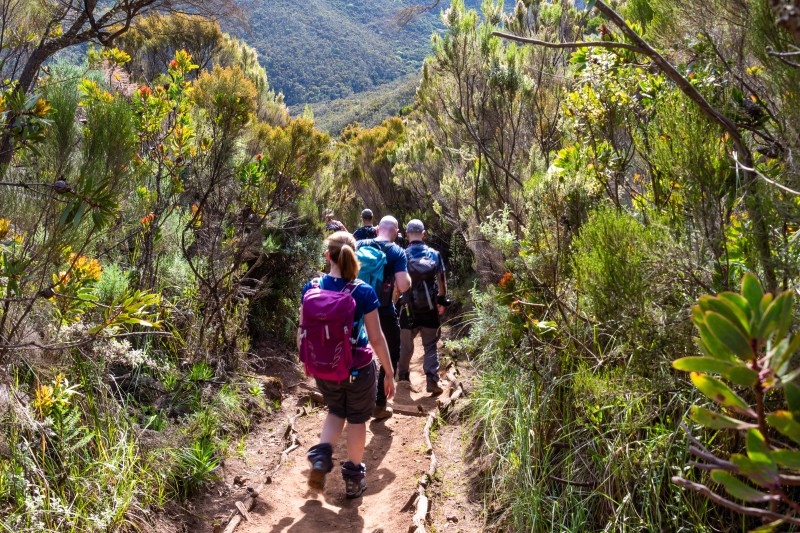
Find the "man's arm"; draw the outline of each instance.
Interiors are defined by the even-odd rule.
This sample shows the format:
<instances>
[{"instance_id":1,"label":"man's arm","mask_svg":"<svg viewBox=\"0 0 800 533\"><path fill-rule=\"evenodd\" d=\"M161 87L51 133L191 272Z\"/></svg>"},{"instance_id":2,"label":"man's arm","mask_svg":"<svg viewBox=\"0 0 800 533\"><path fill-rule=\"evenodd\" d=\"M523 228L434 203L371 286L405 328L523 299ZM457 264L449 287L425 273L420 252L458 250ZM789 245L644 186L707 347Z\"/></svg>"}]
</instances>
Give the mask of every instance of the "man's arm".
<instances>
[{"instance_id":1,"label":"man's arm","mask_svg":"<svg viewBox=\"0 0 800 533\"><path fill-rule=\"evenodd\" d=\"M406 292L411 286L411 280L410 276L407 271L395 272L395 285L400 293Z\"/></svg>"},{"instance_id":2,"label":"man's arm","mask_svg":"<svg viewBox=\"0 0 800 533\"><path fill-rule=\"evenodd\" d=\"M410 289L411 285L411 279L407 269L407 259L405 251L402 251L395 264L395 286L400 293L403 293Z\"/></svg>"},{"instance_id":3,"label":"man's arm","mask_svg":"<svg viewBox=\"0 0 800 533\"><path fill-rule=\"evenodd\" d=\"M375 352L386 375L384 382L384 391L387 399L393 398L395 392L393 368L390 358L388 347L380 325L380 321L377 310L374 310L364 316L364 322L370 344Z\"/></svg>"}]
</instances>

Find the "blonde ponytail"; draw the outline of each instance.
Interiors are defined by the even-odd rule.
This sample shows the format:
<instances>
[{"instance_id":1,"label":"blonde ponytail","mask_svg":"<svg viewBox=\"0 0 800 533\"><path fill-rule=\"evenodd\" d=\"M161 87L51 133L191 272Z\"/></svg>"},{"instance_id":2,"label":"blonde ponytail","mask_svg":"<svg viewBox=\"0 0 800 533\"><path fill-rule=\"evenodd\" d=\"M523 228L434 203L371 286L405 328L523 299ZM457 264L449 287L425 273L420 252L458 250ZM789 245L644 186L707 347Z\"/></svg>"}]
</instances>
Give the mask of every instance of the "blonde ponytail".
<instances>
[{"instance_id":1,"label":"blonde ponytail","mask_svg":"<svg viewBox=\"0 0 800 533\"><path fill-rule=\"evenodd\" d=\"M327 240L327 248L332 262L336 263L340 270L343 279L347 281L352 281L357 277L359 269L359 263L356 256L356 242L354 238L350 233L343 231L337 231L330 236Z\"/></svg>"}]
</instances>

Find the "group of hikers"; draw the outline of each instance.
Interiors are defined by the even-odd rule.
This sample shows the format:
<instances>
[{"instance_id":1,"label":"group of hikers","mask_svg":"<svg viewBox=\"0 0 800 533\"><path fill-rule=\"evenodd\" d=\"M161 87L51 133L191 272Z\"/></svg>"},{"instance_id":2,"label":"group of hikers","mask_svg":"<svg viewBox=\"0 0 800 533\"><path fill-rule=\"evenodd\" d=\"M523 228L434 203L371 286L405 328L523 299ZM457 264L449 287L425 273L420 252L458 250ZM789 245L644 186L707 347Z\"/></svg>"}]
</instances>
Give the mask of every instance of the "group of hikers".
<instances>
[{"instance_id":1,"label":"group of hikers","mask_svg":"<svg viewBox=\"0 0 800 533\"><path fill-rule=\"evenodd\" d=\"M376 228L372 225L373 212L365 208L361 214L364 225L351 234L330 212L326 216L326 230L332 232L325 241L325 257L328 273L312 280L304 286L297 340L299 354L308 375L314 377L328 410L318 444L309 449L307 456L310 463L309 486L316 490L323 490L326 475L333 469L333 448L347 424L347 460L341 468L347 498L360 497L366 488L366 467L362 460L366 443L366 422L373 418L378 420L390 418L394 411L387 403L395 394L395 381L410 388L410 367L416 335L420 335L424 348L423 370L426 377L426 391L435 396L443 392L439 382L439 360L437 346L440 336L440 317L448 304L445 267L440 253L425 244L425 226L421 220L413 219L406 224L405 235L408 245L404 250L397 242L401 227L394 216L384 216ZM376 355L380 365L379 371L374 360Z\"/></svg>"}]
</instances>

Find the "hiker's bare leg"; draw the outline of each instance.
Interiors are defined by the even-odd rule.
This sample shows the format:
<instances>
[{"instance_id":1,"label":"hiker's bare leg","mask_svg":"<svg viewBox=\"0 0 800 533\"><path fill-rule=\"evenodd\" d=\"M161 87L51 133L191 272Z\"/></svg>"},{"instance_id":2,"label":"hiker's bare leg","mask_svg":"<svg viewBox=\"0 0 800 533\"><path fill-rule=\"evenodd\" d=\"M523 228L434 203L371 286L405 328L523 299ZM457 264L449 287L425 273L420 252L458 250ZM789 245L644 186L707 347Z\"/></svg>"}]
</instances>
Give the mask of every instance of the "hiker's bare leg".
<instances>
[{"instance_id":1,"label":"hiker's bare leg","mask_svg":"<svg viewBox=\"0 0 800 533\"><path fill-rule=\"evenodd\" d=\"M320 442L335 445L342 433L345 424L345 420L333 414L329 413L326 418L323 427L320 437ZM363 445L362 447L362 454L363 452Z\"/></svg>"},{"instance_id":2,"label":"hiker's bare leg","mask_svg":"<svg viewBox=\"0 0 800 533\"><path fill-rule=\"evenodd\" d=\"M357 465L361 463L363 458L366 440L366 423L356 424L348 423L347 434L347 446L348 460Z\"/></svg>"}]
</instances>

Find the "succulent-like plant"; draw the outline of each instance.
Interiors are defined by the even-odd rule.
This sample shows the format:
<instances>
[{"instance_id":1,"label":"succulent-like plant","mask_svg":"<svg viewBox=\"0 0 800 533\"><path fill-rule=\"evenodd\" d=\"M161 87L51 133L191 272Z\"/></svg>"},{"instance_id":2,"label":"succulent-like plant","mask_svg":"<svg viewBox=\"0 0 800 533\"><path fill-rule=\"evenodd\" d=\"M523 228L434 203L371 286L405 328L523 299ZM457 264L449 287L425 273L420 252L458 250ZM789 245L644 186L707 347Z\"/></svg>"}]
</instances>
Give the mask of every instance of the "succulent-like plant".
<instances>
[{"instance_id":1,"label":"succulent-like plant","mask_svg":"<svg viewBox=\"0 0 800 533\"><path fill-rule=\"evenodd\" d=\"M800 369L791 367L792 356L800 347L800 335L790 333L794 293L788 290L779 294L764 293L755 275L748 274L743 277L741 293L723 292L715 296L702 296L692 310L692 320L699 332L698 344L703 356L681 358L673 362L674 369L691 372L691 381L700 392L719 406L719 411L697 406L692 407L690 418L695 422L710 429L746 432L744 453L735 453L726 459L717 456L690 434L690 452L700 460L690 463L694 467L711 471L711 479L722 486L732 498L746 502L743 506L702 485L677 476L671 480L679 486L702 493L716 503L746 515L759 517L770 522L767 529L786 523L800 526L800 505L790 495L788 487L800 485L800 386L796 382ZM765 404L768 396L771 404L776 404L782 395L784 409L769 412ZM756 503L762 507L747 506Z\"/></svg>"}]
</instances>

